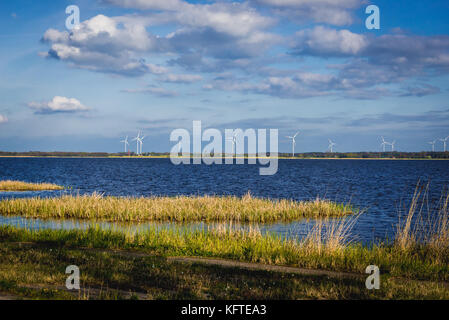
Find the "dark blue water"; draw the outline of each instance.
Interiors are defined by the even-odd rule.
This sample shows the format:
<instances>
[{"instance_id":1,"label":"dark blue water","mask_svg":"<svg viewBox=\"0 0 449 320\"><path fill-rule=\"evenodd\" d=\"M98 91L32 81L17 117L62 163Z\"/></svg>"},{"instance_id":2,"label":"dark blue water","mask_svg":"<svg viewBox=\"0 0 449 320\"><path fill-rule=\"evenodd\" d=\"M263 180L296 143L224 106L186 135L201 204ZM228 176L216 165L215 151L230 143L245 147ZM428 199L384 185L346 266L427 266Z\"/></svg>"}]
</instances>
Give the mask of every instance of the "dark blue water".
<instances>
[{"instance_id":1,"label":"dark blue water","mask_svg":"<svg viewBox=\"0 0 449 320\"><path fill-rule=\"evenodd\" d=\"M341 202L348 202L367 211L358 220L352 231L360 240L367 241L380 238L390 237L399 219L397 214L408 205L418 181L430 183L429 196L429 204L436 203L449 182L449 162L433 160L418 161L408 160L279 160L279 170L274 176L259 176L259 165L173 165L169 159L122 159L82 158L78 159L56 158L0 158L0 179L22 180L32 182L49 182L72 187L82 193L101 192L107 195L129 196L213 194L218 195L242 195L250 191L254 196L303 200L313 199L317 196ZM271 226L268 229L285 234L301 229L301 222L287 225L279 224ZM0 198L38 195L47 196L58 195L60 192L27 192L25 193L0 193Z\"/></svg>"}]
</instances>

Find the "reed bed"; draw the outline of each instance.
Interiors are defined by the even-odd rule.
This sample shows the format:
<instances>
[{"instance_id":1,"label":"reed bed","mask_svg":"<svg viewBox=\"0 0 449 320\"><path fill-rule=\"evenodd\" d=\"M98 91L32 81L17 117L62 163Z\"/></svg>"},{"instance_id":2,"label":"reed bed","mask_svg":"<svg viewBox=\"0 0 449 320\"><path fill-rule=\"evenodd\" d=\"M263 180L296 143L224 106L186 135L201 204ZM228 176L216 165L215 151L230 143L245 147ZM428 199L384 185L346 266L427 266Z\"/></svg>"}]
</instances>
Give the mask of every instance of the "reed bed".
<instances>
[{"instance_id":1,"label":"reed bed","mask_svg":"<svg viewBox=\"0 0 449 320\"><path fill-rule=\"evenodd\" d=\"M339 204L328 200L318 199L311 201L275 200L252 197L249 193L242 197L228 196L188 196L166 197L118 197L104 196L98 193L87 195L64 195L54 198L44 198L38 197L18 199L11 199L0 201L0 215L18 215L33 218L62 218L93 219L122 222L163 221L181 222L198 221L212 222L216 221L220 222L227 221L257 223L264 223L280 221L288 222L304 218L339 217L354 213L354 209L348 204Z\"/></svg>"},{"instance_id":2,"label":"reed bed","mask_svg":"<svg viewBox=\"0 0 449 320\"><path fill-rule=\"evenodd\" d=\"M316 224L305 238L297 239L287 239L275 234L262 234L256 225L240 229L234 228L232 220L212 230L190 230L182 227L171 229L153 227L146 231L120 231L104 230L99 227L86 230L29 230L6 226L0 227L0 241L30 241L63 246L139 250L153 254L169 256L195 256L224 258L242 261L360 273L364 274L366 266L373 264L378 266L383 274L421 280L449 281L449 194L441 198L439 205L428 207L427 218L422 214L426 201L427 187L418 186L404 220L399 222L394 241L366 246L350 241L350 232L359 215L336 219L324 216L316 220ZM177 198L162 198L163 203L182 199L195 208L200 207L204 198L210 199L216 208L221 205L226 207L223 198L205 197L179 197ZM241 198L228 198L238 204L245 202L261 206L259 201L274 207L283 201L271 202L267 200L253 198L249 196ZM151 203L161 198L106 198L99 196L96 203L102 204L102 199L118 201L142 201ZM27 211L27 201L40 202L44 199L19 199L25 202L19 202ZM42 202L46 204L59 203L58 198ZM94 196L82 196L75 199L86 199L91 202ZM3 201L1 207L11 202ZM31 213L40 213L35 208ZM104 210L99 205L96 210ZM42 212L52 212L47 209ZM205 207L211 203L206 202ZM14 208L18 210L17 204Z\"/></svg>"},{"instance_id":3,"label":"reed bed","mask_svg":"<svg viewBox=\"0 0 449 320\"><path fill-rule=\"evenodd\" d=\"M0 182L0 191L30 191L53 190L61 190L65 188L63 187L55 184L47 183L31 183L20 181L7 180L3 180L1 181Z\"/></svg>"},{"instance_id":4,"label":"reed bed","mask_svg":"<svg viewBox=\"0 0 449 320\"><path fill-rule=\"evenodd\" d=\"M231 223L209 230L187 230L183 228L168 229L155 227L143 232L106 230L96 227L85 230L29 230L7 226L0 227L0 241L29 241L67 247L83 247L113 249L138 250L153 254L167 256L196 256L222 258L242 261L320 269L363 274L367 265L376 264L383 274L417 280L449 281L449 254L447 242L447 224L435 229L440 231L445 227L446 233L434 232L427 242L420 242L404 247L399 240L395 242L365 246L349 241L349 233L358 216L352 216L344 219L319 219L304 239L286 239L274 234L262 234L256 226L248 226L243 230L235 229ZM443 216L448 214L446 206L438 212ZM447 221L441 216L437 221ZM403 235L399 234L397 240Z\"/></svg>"},{"instance_id":5,"label":"reed bed","mask_svg":"<svg viewBox=\"0 0 449 320\"><path fill-rule=\"evenodd\" d=\"M394 245L401 253L425 254L428 259L449 264L449 193L443 194L437 206L433 208L429 201L428 197L429 191L429 184L425 185L418 185L415 190L408 212L404 219L398 223Z\"/></svg>"}]
</instances>

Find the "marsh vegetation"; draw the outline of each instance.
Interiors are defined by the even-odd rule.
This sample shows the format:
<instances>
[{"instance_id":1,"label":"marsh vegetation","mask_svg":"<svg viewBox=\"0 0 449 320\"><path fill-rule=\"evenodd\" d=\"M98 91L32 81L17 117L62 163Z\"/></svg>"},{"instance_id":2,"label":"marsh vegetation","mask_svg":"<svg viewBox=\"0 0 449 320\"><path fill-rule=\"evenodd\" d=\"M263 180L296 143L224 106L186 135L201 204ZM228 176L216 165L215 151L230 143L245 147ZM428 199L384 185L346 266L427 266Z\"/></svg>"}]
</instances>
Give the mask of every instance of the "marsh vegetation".
<instances>
[{"instance_id":1,"label":"marsh vegetation","mask_svg":"<svg viewBox=\"0 0 449 320\"><path fill-rule=\"evenodd\" d=\"M449 194L441 198L438 207L425 207L427 186L418 186L408 211L398 222L395 237L387 242L365 245L350 240L350 232L359 215L332 218L331 210L319 201L310 204L309 212L324 212L315 216L315 223L304 237L295 239L282 237L276 234L261 233L256 224L248 224L243 230L233 227L234 220L265 221L276 218L292 219L290 214L309 204L284 200L276 201L254 198L249 195L242 197L112 198L95 194L86 196L64 196L53 199L33 198L1 201L1 208L14 208L1 214L17 214L21 209L26 216L50 217L50 212L56 212L59 218L71 217L86 218L98 217L128 221L148 219L148 211L159 213L151 219L163 219L163 209L169 207L170 219L183 214L192 219L214 219L225 222L212 229L192 230L181 228L164 229L155 227L144 231L116 231L93 227L86 230L31 230L9 226L0 226L0 290L22 297L34 298L115 299L119 298L162 299L254 299L258 298L275 299L319 298L338 299L371 299L396 298L400 299L449 298ZM248 270L236 267L198 263L191 264L169 261L169 257L195 257L214 258L251 263L331 271L356 275L350 278L263 270ZM83 267L83 290L74 295L63 290L64 268L71 263ZM365 268L373 263L381 269L382 281L381 290L369 291L364 286ZM145 210L125 211L143 204ZM186 205L180 213L176 202ZM67 200L66 207L61 206L61 199ZM225 212L230 210L234 215L226 217ZM254 211L245 211L245 205ZM197 210L202 215L193 215Z\"/></svg>"},{"instance_id":2,"label":"marsh vegetation","mask_svg":"<svg viewBox=\"0 0 449 320\"><path fill-rule=\"evenodd\" d=\"M348 204L339 204L328 200L318 199L311 201L275 200L253 197L249 193L242 197L228 196L188 196L166 197L120 197L104 196L98 193L87 195L64 195L53 198L44 198L38 197L4 200L0 202L0 215L18 215L33 218L62 218L91 219L124 222L159 221L185 222L194 221L226 221L260 223L264 223L280 221L284 222L298 220L304 218L340 217L357 212Z\"/></svg>"},{"instance_id":3,"label":"marsh vegetation","mask_svg":"<svg viewBox=\"0 0 449 320\"><path fill-rule=\"evenodd\" d=\"M51 243L56 246L76 248L81 247L111 249L136 250L151 254L165 256L192 256L211 257L258 263L350 272L363 274L367 265L375 264L386 274L403 278L442 281L449 281L449 214L448 209L449 195L442 199L439 207L432 213L433 223L424 222L419 204L424 189L417 189L410 208L404 220L399 222L395 238L389 242L364 246L349 239L350 231L358 216L339 219L319 218L303 239L287 239L275 234L262 234L255 225L239 230L223 224L219 227L207 230L166 229L154 228L139 232L133 231L126 232L91 228L84 230L29 230L6 226L0 227L0 241L45 243Z\"/></svg>"},{"instance_id":4,"label":"marsh vegetation","mask_svg":"<svg viewBox=\"0 0 449 320\"><path fill-rule=\"evenodd\" d=\"M4 180L0 181L0 191L31 191L54 190L63 190L64 188L63 186L55 185L57 184L45 183L32 183L20 181L8 180Z\"/></svg>"}]
</instances>

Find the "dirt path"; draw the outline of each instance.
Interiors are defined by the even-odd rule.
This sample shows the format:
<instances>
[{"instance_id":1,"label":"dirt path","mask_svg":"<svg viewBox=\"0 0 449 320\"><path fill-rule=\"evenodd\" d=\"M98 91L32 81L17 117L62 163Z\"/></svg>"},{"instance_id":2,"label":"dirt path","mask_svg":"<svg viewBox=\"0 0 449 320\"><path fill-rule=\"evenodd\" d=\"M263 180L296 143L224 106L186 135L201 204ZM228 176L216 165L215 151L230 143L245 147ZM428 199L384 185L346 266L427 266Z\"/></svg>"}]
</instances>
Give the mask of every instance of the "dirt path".
<instances>
[{"instance_id":1,"label":"dirt path","mask_svg":"<svg viewBox=\"0 0 449 320\"><path fill-rule=\"evenodd\" d=\"M247 269L254 270L269 271L300 274L307 275L312 275L333 277L342 278L361 278L365 275L355 273L341 272L322 270L302 268L284 266L272 265L257 263L242 262L233 260L229 260L212 258L188 257L168 257L167 260L172 262L195 263L208 264L212 265L216 265L224 267L231 267Z\"/></svg>"},{"instance_id":2,"label":"dirt path","mask_svg":"<svg viewBox=\"0 0 449 320\"><path fill-rule=\"evenodd\" d=\"M245 262L216 258L192 257L184 257L167 257L167 262L193 263L197 263L221 266L221 267L238 268L253 270L268 271L309 275L323 276L342 278L362 278L366 275L356 273L332 271L315 269L302 268L285 266L273 265L259 263ZM136 257L155 256L147 253L121 250L105 249L80 248L80 249L98 252L104 252L121 255L129 257Z\"/></svg>"}]
</instances>

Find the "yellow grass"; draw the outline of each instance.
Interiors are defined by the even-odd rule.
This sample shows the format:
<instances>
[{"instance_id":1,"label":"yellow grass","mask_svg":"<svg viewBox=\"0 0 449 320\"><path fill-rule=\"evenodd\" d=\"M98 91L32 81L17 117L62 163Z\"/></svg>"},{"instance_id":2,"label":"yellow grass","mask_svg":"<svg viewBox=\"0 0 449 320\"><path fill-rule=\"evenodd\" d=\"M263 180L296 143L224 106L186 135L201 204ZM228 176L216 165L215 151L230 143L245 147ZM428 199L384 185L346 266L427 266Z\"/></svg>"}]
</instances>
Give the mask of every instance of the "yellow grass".
<instances>
[{"instance_id":1,"label":"yellow grass","mask_svg":"<svg viewBox=\"0 0 449 320\"><path fill-rule=\"evenodd\" d=\"M55 198L42 198L38 197L19 199L8 199L0 202L0 215L20 215L35 218L63 218L94 219L114 221L172 221L176 222L199 221L219 221L256 222L260 223L269 222L298 220L302 218L333 217L338 217L353 213L353 208L349 205L337 204L328 200L317 199L313 201L274 200L253 197L249 193L243 197L227 196L220 197L216 196L188 196L166 197L113 197L94 193L90 195L65 195Z\"/></svg>"},{"instance_id":2,"label":"yellow grass","mask_svg":"<svg viewBox=\"0 0 449 320\"><path fill-rule=\"evenodd\" d=\"M427 200L429 189L429 185L418 185L415 190L413 198L409 208L408 213L404 220L399 222L397 229L395 243L398 248L404 252L418 250L416 249L425 246L427 252L429 252L433 260L444 261L448 261L449 257L449 193L443 194L437 208L426 208ZM427 209L427 215L428 219L423 219L423 212Z\"/></svg>"},{"instance_id":3,"label":"yellow grass","mask_svg":"<svg viewBox=\"0 0 449 320\"><path fill-rule=\"evenodd\" d=\"M64 189L64 187L57 185L49 183L31 183L19 181L5 180L1 181L0 182L0 191L29 191L52 190L60 190Z\"/></svg>"}]
</instances>

